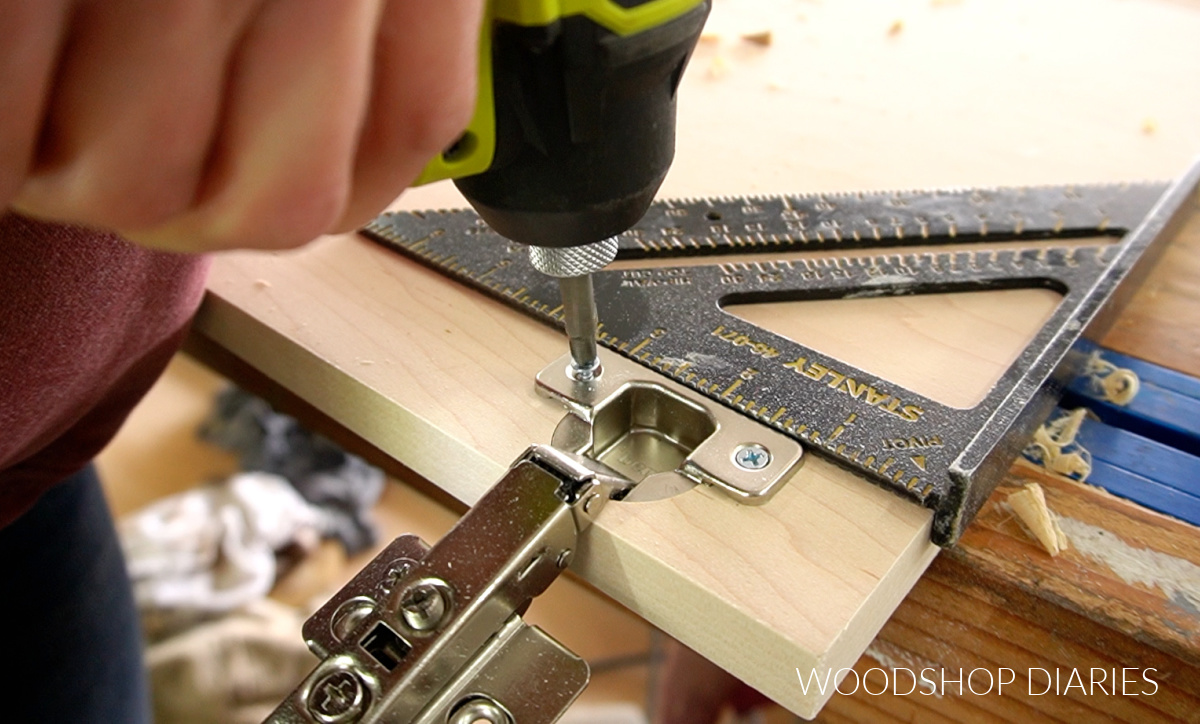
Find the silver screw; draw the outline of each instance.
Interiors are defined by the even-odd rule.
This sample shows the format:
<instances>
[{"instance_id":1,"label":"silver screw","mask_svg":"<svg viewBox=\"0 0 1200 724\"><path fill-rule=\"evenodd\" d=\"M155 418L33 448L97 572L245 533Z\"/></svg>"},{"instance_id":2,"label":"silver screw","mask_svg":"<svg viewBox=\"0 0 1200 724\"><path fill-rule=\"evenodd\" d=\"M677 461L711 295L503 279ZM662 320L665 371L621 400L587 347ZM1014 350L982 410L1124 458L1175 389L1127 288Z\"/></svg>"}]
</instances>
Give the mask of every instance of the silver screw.
<instances>
[{"instance_id":1,"label":"silver screw","mask_svg":"<svg viewBox=\"0 0 1200 724\"><path fill-rule=\"evenodd\" d=\"M400 558L391 562L383 580L380 585L381 592L385 595L389 594L396 586L412 569L416 565L416 561L405 558Z\"/></svg>"},{"instance_id":2,"label":"silver screw","mask_svg":"<svg viewBox=\"0 0 1200 724\"><path fill-rule=\"evenodd\" d=\"M600 498L599 493L590 493L585 499L583 503L583 512L589 514L592 512L592 508Z\"/></svg>"},{"instance_id":3,"label":"silver screw","mask_svg":"<svg viewBox=\"0 0 1200 724\"><path fill-rule=\"evenodd\" d=\"M512 724L513 720L506 710L493 700L486 697L476 697L460 704L449 718L448 724Z\"/></svg>"},{"instance_id":4,"label":"silver screw","mask_svg":"<svg viewBox=\"0 0 1200 724\"><path fill-rule=\"evenodd\" d=\"M766 468L769 464L771 460L770 452L764 447L756 443L751 443L740 446L735 452L733 458L735 463L740 467L747 470L757 471Z\"/></svg>"},{"instance_id":5,"label":"silver screw","mask_svg":"<svg viewBox=\"0 0 1200 724\"><path fill-rule=\"evenodd\" d=\"M326 724L347 724L358 721L366 708L367 700L367 693L362 683L354 673L344 670L337 670L326 674L317 681L308 694L306 702L310 714L319 722Z\"/></svg>"},{"instance_id":6,"label":"silver screw","mask_svg":"<svg viewBox=\"0 0 1200 724\"><path fill-rule=\"evenodd\" d=\"M444 582L436 580L424 580L416 583L406 590L401 597L399 605L402 618L409 627L416 631L428 631L437 627L444 618L449 608L449 592Z\"/></svg>"},{"instance_id":7,"label":"silver screw","mask_svg":"<svg viewBox=\"0 0 1200 724\"><path fill-rule=\"evenodd\" d=\"M375 600L365 597L357 597L347 601L340 605L331 618L330 626L331 632L338 641L345 641L367 618L376 608Z\"/></svg>"},{"instance_id":8,"label":"silver screw","mask_svg":"<svg viewBox=\"0 0 1200 724\"><path fill-rule=\"evenodd\" d=\"M572 549L566 547L558 556L556 560L556 564L560 569L564 569L569 566L572 554Z\"/></svg>"}]
</instances>

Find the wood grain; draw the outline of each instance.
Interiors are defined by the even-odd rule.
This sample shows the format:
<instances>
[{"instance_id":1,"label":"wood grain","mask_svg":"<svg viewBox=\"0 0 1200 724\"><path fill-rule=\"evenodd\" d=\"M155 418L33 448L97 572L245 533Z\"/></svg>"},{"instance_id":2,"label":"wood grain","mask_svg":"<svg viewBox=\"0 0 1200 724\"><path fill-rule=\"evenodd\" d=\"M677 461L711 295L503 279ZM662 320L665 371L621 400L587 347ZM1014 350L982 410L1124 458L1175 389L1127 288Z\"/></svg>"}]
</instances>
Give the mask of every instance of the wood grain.
<instances>
[{"instance_id":1,"label":"wood grain","mask_svg":"<svg viewBox=\"0 0 1200 724\"><path fill-rule=\"evenodd\" d=\"M1053 559L1034 543L1003 504L1005 493L1032 480L1044 486L1050 508L1060 515L1102 529L1118 544L1200 566L1200 537L1193 526L1136 506L1099 490L1019 465L980 513L958 546L936 560L855 667L860 675L872 667L947 670L956 678L958 670L986 669L996 675L1002 666L1012 669L1015 683L1001 693L976 694L953 687L942 695L872 696L862 691L833 698L820 717L823 722L867 717L873 721L937 721L936 714L955 720L1027 721L1036 717L1068 721L1110 720L1135 722L1167 720L1200 721L1200 610L1154 584L1124 580L1103 560L1069 549ZM1151 696L1114 695L1109 684L1090 687L1091 667L1110 670L1117 668L1151 669L1157 688L1144 683L1130 691L1155 692ZM1047 672L1060 671L1064 682L1072 669L1079 671L1090 692L1073 687L1059 696L1035 695L1047 686ZM1200 598L1200 567L1190 592ZM986 688L982 673L977 691Z\"/></svg>"},{"instance_id":2,"label":"wood grain","mask_svg":"<svg viewBox=\"0 0 1200 724\"><path fill-rule=\"evenodd\" d=\"M1200 148L1200 96L1186 92L1200 75L1200 14L1195 3L1106 0L815 3L783 0L719 0L709 27L719 38L699 47L682 89L677 160L662 193L671 196L1128 180L1173 177ZM358 238L325 239L293 254L232 254L219 259L197 329L460 500L471 502L528 443L547 441L560 412L532 392L535 371L562 352L562 338L539 324ZM800 693L794 668L850 666L933 557L926 512L838 468L813 458L770 506L744 509L702 489L668 501L607 509L587 540L576 570L604 591L797 712L812 716L823 698ZM963 324L963 335L919 334L907 345L859 343L876 368L934 348L948 368L1000 366L1015 353L1011 346L978 344L979 328ZM960 611L981 605L951 567L940 593L904 605L927 616L893 624L921 631L953 619L936 606ZM1130 347L1176 345L1173 367L1181 368L1194 355L1195 334L1171 333L1185 312L1171 308L1155 320L1156 337L1128 337ZM408 193L399 204L409 208L461 206L450 186L436 185ZM1044 303L998 305L991 322L1044 315ZM856 701L831 707L830 716L873 719L878 710ZM769 47L739 41L741 30L771 28ZM904 319L906 311L881 303L868 311L871 320ZM1071 596L1058 590L1037 601L1067 607ZM897 716L917 712L913 698L896 698ZM1194 254L1175 252L1170 264L1193 269ZM1016 575L998 561L984 557L996 577ZM1104 623L1120 630L1122 615L1118 607ZM952 640L950 648L974 646L970 637ZM1168 631L1158 630L1155 642L1168 646ZM960 721L978 706L947 715ZM997 714L1019 719L1020 708ZM957 555L938 567L962 564ZM1155 299L1137 303L1162 310Z\"/></svg>"},{"instance_id":3,"label":"wood grain","mask_svg":"<svg viewBox=\"0 0 1200 724\"><path fill-rule=\"evenodd\" d=\"M916 295L902 298L873 298L780 302L726 307L726 311L952 407L969 408L979 403L1061 302L1062 296L1047 289L1008 289L964 293ZM880 342L903 353L879 355Z\"/></svg>"}]
</instances>

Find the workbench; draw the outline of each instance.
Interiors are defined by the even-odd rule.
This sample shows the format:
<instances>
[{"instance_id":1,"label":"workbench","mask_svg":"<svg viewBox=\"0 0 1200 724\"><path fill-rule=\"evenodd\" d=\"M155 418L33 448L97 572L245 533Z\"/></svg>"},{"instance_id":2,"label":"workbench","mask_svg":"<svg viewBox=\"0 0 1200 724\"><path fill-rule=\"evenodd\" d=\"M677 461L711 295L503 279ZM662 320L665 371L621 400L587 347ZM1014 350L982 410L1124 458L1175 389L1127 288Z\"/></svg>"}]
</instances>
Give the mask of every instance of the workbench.
<instances>
[{"instance_id":1,"label":"workbench","mask_svg":"<svg viewBox=\"0 0 1200 724\"><path fill-rule=\"evenodd\" d=\"M828 720L995 720L1200 718L1200 530L1091 488L1017 463L956 548L939 553L929 541L929 512L813 455L768 505L748 508L703 488L660 502L608 506L587 535L572 571L795 712ZM677 159L660 197L1165 180L1181 174L1200 149L1200 3L1177 0L914 0L909 1L719 0L681 89ZM324 238L294 253L231 253L217 259L191 348L232 377L263 378L463 503L473 503L528 444L548 441L563 410L533 392L534 375L566 349L561 334L358 236ZM789 303L742 311L750 319L950 404L969 404L1000 375L1055 305L1047 290L1008 290L964 295ZM1169 249L1104 342L1109 348L1200 376L1200 229L1192 228ZM881 682L830 698L799 687L796 673L847 667L945 671L1011 668L1016 679L1007 689L977 695L953 685L932 695L877 692ZM1095 535L1092 544L1050 557L1032 541L1004 504L1005 493L1031 480L1045 487L1050 509ZM1089 672L1091 668L1154 670L1156 693L1137 697L1081 688L1038 696L1046 681L1027 679L1033 669ZM452 187L441 184L408 191L395 208L462 207Z\"/></svg>"}]
</instances>

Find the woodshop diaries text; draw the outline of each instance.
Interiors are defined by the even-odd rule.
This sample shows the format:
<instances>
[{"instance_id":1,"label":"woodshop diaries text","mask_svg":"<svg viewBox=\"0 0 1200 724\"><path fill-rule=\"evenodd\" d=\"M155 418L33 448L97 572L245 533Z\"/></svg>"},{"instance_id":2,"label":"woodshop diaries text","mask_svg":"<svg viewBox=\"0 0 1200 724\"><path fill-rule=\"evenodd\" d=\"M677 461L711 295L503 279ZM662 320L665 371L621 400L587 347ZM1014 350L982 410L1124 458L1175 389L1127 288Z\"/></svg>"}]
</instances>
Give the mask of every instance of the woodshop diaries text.
<instances>
[{"instance_id":1,"label":"woodshop diaries text","mask_svg":"<svg viewBox=\"0 0 1200 724\"><path fill-rule=\"evenodd\" d=\"M813 669L806 672L795 668L804 695L834 692L849 695L861 690L870 695L921 695L925 696L1006 694L1005 687L1021 687L1027 696L1066 695L1074 692L1089 696L1151 696L1158 692L1158 682L1152 677L1158 671L1153 668L1126 667L1122 668L1054 669L1031 667L1023 672L1025 681L1019 683L1017 670L1011 668L939 669L928 667L917 671L904 667L873 667L860 675L855 669L826 670L823 676Z\"/></svg>"}]
</instances>

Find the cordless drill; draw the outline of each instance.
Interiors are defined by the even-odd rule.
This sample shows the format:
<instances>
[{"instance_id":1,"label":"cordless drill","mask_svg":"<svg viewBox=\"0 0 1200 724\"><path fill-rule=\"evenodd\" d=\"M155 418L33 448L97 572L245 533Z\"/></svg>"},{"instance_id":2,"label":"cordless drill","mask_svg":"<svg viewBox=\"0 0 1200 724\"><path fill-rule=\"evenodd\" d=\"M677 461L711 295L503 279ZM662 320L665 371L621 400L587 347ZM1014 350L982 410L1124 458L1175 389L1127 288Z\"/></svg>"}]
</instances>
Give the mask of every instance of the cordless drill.
<instances>
[{"instance_id":1,"label":"cordless drill","mask_svg":"<svg viewBox=\"0 0 1200 724\"><path fill-rule=\"evenodd\" d=\"M482 218L501 236L529 246L533 267L559 279L574 379L587 382L599 374L596 340L597 321L591 275L614 259L617 248L616 236L633 226L647 210L673 159L677 87L710 9L711 0L489 0L481 30L477 106L472 122L455 144L428 164L418 183L451 178Z\"/></svg>"}]
</instances>

